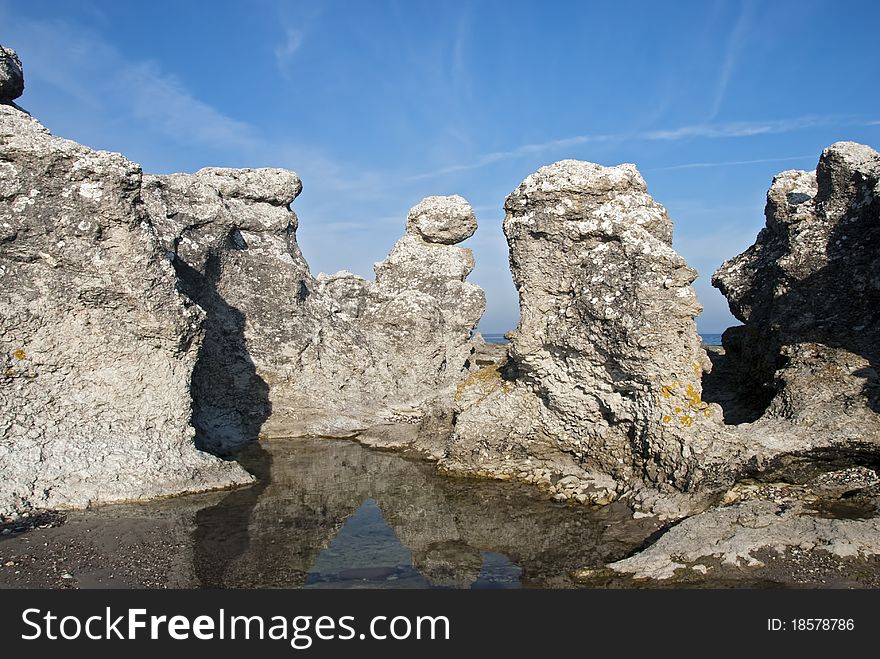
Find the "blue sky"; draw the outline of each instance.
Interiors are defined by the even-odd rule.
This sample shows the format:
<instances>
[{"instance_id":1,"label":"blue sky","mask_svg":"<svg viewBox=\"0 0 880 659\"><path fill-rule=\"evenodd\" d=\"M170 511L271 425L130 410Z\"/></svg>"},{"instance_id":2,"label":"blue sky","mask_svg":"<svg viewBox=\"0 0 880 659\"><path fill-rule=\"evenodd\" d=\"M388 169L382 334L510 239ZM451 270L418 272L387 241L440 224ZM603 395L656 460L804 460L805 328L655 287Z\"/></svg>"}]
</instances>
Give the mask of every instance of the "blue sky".
<instances>
[{"instance_id":1,"label":"blue sky","mask_svg":"<svg viewBox=\"0 0 880 659\"><path fill-rule=\"evenodd\" d=\"M55 133L95 147L122 152L151 172L193 171L204 166L283 166L298 172L305 189L293 206L300 218L299 241L314 273L347 269L368 277L402 232L407 209L430 194L462 194L474 205L481 228L465 245L473 247L478 265L470 279L486 289L489 304L480 329L495 333L515 327L518 314L501 226L503 198L539 166L569 157L612 165L631 161L639 167L654 198L666 206L675 224L675 247L701 275L695 285L706 311L697 321L702 332L717 332L734 323L721 296L708 283L714 268L752 243L763 222L764 197L773 175L785 169L813 169L823 147L843 138L880 147L880 50L875 46L880 4L873 1L540 2L439 0L312 2L264 0L234 2L0 1L0 42L19 51L25 67L26 93L19 102Z\"/></svg>"}]
</instances>

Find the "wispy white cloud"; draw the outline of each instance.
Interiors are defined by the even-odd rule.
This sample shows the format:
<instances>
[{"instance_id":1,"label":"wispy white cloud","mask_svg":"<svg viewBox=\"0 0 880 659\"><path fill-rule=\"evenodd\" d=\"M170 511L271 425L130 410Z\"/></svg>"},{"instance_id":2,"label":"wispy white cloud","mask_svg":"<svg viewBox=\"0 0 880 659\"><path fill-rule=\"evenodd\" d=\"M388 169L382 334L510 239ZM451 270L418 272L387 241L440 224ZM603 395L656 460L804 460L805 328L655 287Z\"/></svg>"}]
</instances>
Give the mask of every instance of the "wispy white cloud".
<instances>
[{"instance_id":1,"label":"wispy white cloud","mask_svg":"<svg viewBox=\"0 0 880 659\"><path fill-rule=\"evenodd\" d=\"M479 169L498 162L514 159L534 154L557 151L589 143L625 142L630 141L673 141L702 138L706 139L735 138L790 132L814 127L837 124L843 121L840 117L826 117L807 116L780 120L694 124L671 129L637 131L609 134L581 135L551 140L545 142L522 145L509 150L493 152L477 156L465 163L446 166L410 176L410 180L428 179L458 172Z\"/></svg>"},{"instance_id":2,"label":"wispy white cloud","mask_svg":"<svg viewBox=\"0 0 880 659\"><path fill-rule=\"evenodd\" d=\"M284 38L273 50L278 68L281 72L286 74L289 66L293 60L294 56L301 48L305 39L305 31L298 28L286 27Z\"/></svg>"},{"instance_id":3,"label":"wispy white cloud","mask_svg":"<svg viewBox=\"0 0 880 659\"><path fill-rule=\"evenodd\" d=\"M292 65L297 55L307 42L309 35L313 33L317 22L322 14L323 8L320 3L308 2L299 3L281 2L278 5L278 23L281 27L281 37L272 50L278 70L285 78L290 74Z\"/></svg>"},{"instance_id":4,"label":"wispy white cloud","mask_svg":"<svg viewBox=\"0 0 880 659\"><path fill-rule=\"evenodd\" d=\"M653 168L644 171L663 171L722 167L768 163L786 162L793 161L816 161L816 154L807 155L761 159L721 161L713 162L699 162L687 163L669 166Z\"/></svg>"},{"instance_id":5,"label":"wispy white cloud","mask_svg":"<svg viewBox=\"0 0 880 659\"><path fill-rule=\"evenodd\" d=\"M704 123L684 126L673 129L647 131L634 134L634 139L647 141L664 140L677 140L693 138L728 138L749 137L758 135L784 133L799 130L838 123L842 121L840 117L824 116L804 116L779 120L757 121L746 121L715 123Z\"/></svg>"},{"instance_id":6,"label":"wispy white cloud","mask_svg":"<svg viewBox=\"0 0 880 659\"><path fill-rule=\"evenodd\" d=\"M408 178L411 180L418 180L432 178L456 172L479 169L497 162L514 159L528 155L593 142L612 140L616 136L604 135L582 135L539 143L522 145L510 150L493 152L477 156L471 162L442 167L431 171L413 175Z\"/></svg>"},{"instance_id":7,"label":"wispy white cloud","mask_svg":"<svg viewBox=\"0 0 880 659\"><path fill-rule=\"evenodd\" d=\"M260 140L255 129L246 123L229 117L207 104L193 97L175 77L163 73L154 62L135 63L121 62L110 84L127 102L134 116L153 129L185 144L201 144L241 149L253 149Z\"/></svg>"},{"instance_id":8,"label":"wispy white cloud","mask_svg":"<svg viewBox=\"0 0 880 659\"><path fill-rule=\"evenodd\" d=\"M748 39L748 33L751 26L753 5L749 0L742 0L738 17L731 31L726 44L723 60L716 83L714 99L709 115L709 121L713 120L719 113L723 104L731 78L735 70L738 59Z\"/></svg>"}]
</instances>

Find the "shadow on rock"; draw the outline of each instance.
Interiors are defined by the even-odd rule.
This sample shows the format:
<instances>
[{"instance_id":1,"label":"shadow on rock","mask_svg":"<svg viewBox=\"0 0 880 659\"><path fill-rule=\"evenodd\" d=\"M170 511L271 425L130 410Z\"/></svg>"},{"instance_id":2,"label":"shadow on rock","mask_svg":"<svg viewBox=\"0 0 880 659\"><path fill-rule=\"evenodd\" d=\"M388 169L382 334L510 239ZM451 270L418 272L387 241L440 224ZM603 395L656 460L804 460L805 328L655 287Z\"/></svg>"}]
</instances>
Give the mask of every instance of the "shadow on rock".
<instances>
[{"instance_id":1,"label":"shadow on rock","mask_svg":"<svg viewBox=\"0 0 880 659\"><path fill-rule=\"evenodd\" d=\"M712 364L712 371L703 375L702 383L702 399L708 403L715 403L721 406L723 413L723 420L726 425L736 425L753 422L760 418L766 409L772 397L772 392L745 386L740 377L735 356L730 354L724 349L712 346L706 349Z\"/></svg>"},{"instance_id":2,"label":"shadow on rock","mask_svg":"<svg viewBox=\"0 0 880 659\"><path fill-rule=\"evenodd\" d=\"M193 421L196 431L196 444L198 448L221 456L234 454L248 444L258 439L263 423L269 418L272 409L268 384L258 374L246 346L244 314L224 300L216 285L220 275L220 260L214 255L208 259L204 276L177 258L174 263L185 293L206 310L205 336L192 376Z\"/></svg>"}]
</instances>

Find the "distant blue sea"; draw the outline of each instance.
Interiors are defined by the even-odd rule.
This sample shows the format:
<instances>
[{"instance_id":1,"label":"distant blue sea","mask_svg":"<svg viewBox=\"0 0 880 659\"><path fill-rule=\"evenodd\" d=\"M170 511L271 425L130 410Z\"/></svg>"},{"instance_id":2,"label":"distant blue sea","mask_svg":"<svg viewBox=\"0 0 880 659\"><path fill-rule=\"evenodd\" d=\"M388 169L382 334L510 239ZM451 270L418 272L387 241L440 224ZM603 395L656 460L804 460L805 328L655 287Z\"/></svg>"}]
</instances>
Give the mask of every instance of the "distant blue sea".
<instances>
[{"instance_id":1,"label":"distant blue sea","mask_svg":"<svg viewBox=\"0 0 880 659\"><path fill-rule=\"evenodd\" d=\"M708 346L720 346L722 334L711 334L707 333L700 335L703 345ZM485 341L489 343L508 343L508 341L503 334L487 333L482 335Z\"/></svg>"},{"instance_id":2,"label":"distant blue sea","mask_svg":"<svg viewBox=\"0 0 880 659\"><path fill-rule=\"evenodd\" d=\"M720 346L722 334L706 334L702 334L700 335L702 342L704 346Z\"/></svg>"}]
</instances>

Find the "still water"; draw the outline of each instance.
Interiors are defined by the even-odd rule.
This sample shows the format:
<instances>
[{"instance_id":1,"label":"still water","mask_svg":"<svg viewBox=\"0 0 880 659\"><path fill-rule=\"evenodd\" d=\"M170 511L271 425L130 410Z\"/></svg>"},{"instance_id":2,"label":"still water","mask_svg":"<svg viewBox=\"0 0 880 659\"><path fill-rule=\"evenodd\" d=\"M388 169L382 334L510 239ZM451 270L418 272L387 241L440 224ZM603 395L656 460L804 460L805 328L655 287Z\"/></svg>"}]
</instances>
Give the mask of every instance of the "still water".
<instances>
[{"instance_id":1,"label":"still water","mask_svg":"<svg viewBox=\"0 0 880 659\"><path fill-rule=\"evenodd\" d=\"M441 476L430 463L367 448L348 440L320 439L271 440L251 447L239 460L259 479L254 485L234 491L186 496L138 505L111 506L70 514L61 527L37 530L0 541L0 558L16 567L0 571L0 587L44 586L65 587L127 587L478 588L567 587L578 585L571 574L579 568L601 565L625 557L641 546L656 528L650 520L634 520L625 505L617 504L596 509L551 503L534 488L520 484Z\"/></svg>"},{"instance_id":2,"label":"still water","mask_svg":"<svg viewBox=\"0 0 880 659\"><path fill-rule=\"evenodd\" d=\"M376 451L343 439L273 440L252 449L241 461L262 479L256 487L228 494L220 503L197 514L198 576L203 586L228 586L448 588L504 588L565 586L573 570L622 557L641 544L654 528L634 520L624 505L593 509L552 503L531 487L518 484L441 476L431 465L393 453Z\"/></svg>"}]
</instances>

